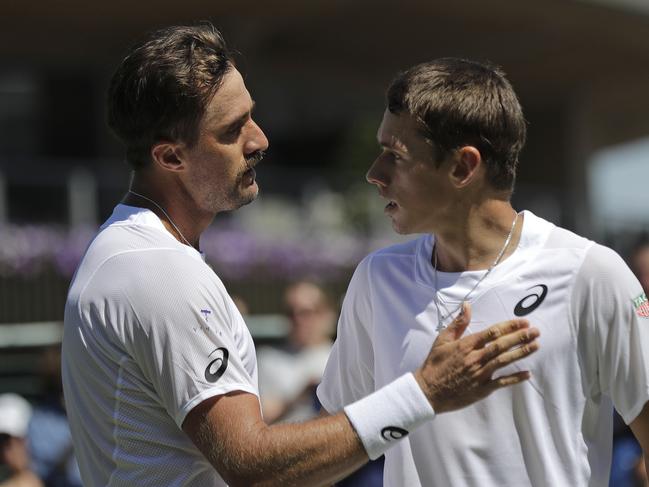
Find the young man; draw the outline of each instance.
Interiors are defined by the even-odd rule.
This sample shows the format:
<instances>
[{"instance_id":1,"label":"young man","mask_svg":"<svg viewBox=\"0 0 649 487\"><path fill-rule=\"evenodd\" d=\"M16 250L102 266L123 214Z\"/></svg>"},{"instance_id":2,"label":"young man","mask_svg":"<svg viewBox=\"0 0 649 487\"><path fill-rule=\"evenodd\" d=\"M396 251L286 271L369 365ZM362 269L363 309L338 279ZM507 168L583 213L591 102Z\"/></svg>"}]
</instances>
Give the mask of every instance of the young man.
<instances>
[{"instance_id":1,"label":"young man","mask_svg":"<svg viewBox=\"0 0 649 487\"><path fill-rule=\"evenodd\" d=\"M199 237L218 212L235 209L253 200L258 193L254 168L269 143L252 118L253 102L219 34L209 23L193 27L175 27L158 31L125 58L112 78L108 96L109 124L124 143L133 172L131 189L90 245L74 277L66 303L62 361L64 392L84 486L133 486L296 485L326 485L346 475L435 415L470 404L499 388L526 380L526 371L492 379L494 371L536 351L538 330L528 327L526 320L514 319L460 339L471 315L468 309L436 342L427 357L387 387L349 406L344 413L298 425L266 426L259 406L254 345L241 316L220 281L198 252Z\"/></svg>"},{"instance_id":2,"label":"young man","mask_svg":"<svg viewBox=\"0 0 649 487\"><path fill-rule=\"evenodd\" d=\"M398 233L424 233L420 238L375 252L361 262L349 286L338 327L338 336L317 395L330 414L384 385L421 362L428 352L425 344L436 338L457 314L462 302L470 302L474 314L468 329L477 333L488 323L515 317L527 317L541 329L543 345L539 353L505 370L510 372L522 367L532 372L530 381L496 393L475 405L438 417L386 452L385 485L389 487L444 486L608 486L611 451L612 402L646 450L649 446L648 412L645 404L649 396L649 317L647 300L637 280L615 252L551 224L528 212L517 213L510 204L518 156L525 139L526 125L514 91L500 70L470 61L446 58L416 66L397 77L387 92L388 106L377 134L381 152L367 173L367 181L377 186L380 195L388 201L385 211Z\"/></svg>"}]
</instances>

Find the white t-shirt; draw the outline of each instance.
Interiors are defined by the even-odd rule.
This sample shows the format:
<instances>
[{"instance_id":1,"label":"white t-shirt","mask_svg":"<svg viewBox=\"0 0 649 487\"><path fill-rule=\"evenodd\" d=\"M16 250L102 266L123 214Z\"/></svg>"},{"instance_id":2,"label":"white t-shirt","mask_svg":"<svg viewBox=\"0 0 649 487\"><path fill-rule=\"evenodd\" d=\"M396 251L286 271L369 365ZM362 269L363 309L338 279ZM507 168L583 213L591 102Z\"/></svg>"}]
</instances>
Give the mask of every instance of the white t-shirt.
<instances>
[{"instance_id":1,"label":"white t-shirt","mask_svg":"<svg viewBox=\"0 0 649 487\"><path fill-rule=\"evenodd\" d=\"M257 368L253 341L241 316L219 279L195 249L180 243L168 232L155 214L148 210L119 204L89 247L73 279L66 304L62 359L63 385L75 450L85 486L217 486L226 484L180 428L189 411L207 398L239 390L257 395Z\"/></svg>"},{"instance_id":2,"label":"white t-shirt","mask_svg":"<svg viewBox=\"0 0 649 487\"><path fill-rule=\"evenodd\" d=\"M473 333L501 321L523 316L541 331L539 352L501 371L531 370L533 376L528 382L501 390L471 406L455 412L441 414L406 437L386 453L385 487L542 486L608 486L612 437L612 402L627 423L633 421L649 398L649 322L646 299L640 285L617 253L525 212L522 235L517 250L493 270L471 295L472 319L468 333ZM358 267L349 286L338 327L338 336L317 394L327 412L333 413L404 374L421 366L437 334L438 315L434 300L435 279L431 261L433 238L429 235L370 254ZM458 273L437 273L442 316L455 309L485 271Z\"/></svg>"}]
</instances>

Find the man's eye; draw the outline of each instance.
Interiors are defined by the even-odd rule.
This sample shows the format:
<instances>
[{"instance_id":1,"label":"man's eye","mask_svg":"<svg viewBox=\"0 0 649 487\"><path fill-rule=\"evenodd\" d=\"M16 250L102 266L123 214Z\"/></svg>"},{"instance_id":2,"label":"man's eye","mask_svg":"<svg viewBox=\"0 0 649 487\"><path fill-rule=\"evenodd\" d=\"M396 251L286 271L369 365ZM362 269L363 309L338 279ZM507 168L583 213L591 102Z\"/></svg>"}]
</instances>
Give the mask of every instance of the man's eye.
<instances>
[{"instance_id":1,"label":"man's eye","mask_svg":"<svg viewBox=\"0 0 649 487\"><path fill-rule=\"evenodd\" d=\"M243 127L242 125L237 125L228 130L227 134L231 136L237 136L240 134Z\"/></svg>"},{"instance_id":2,"label":"man's eye","mask_svg":"<svg viewBox=\"0 0 649 487\"><path fill-rule=\"evenodd\" d=\"M384 157L388 160L397 161L402 161L403 159L401 155L389 149L384 148L382 152L382 157Z\"/></svg>"}]
</instances>

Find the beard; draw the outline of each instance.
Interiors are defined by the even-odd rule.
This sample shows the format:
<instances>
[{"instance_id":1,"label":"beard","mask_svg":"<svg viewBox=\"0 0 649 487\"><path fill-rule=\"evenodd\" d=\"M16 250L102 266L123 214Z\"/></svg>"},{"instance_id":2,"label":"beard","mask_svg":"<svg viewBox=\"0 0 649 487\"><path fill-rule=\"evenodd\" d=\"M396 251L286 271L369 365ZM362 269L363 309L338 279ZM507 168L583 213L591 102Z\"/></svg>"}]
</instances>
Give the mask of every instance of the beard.
<instances>
[{"instance_id":1,"label":"beard","mask_svg":"<svg viewBox=\"0 0 649 487\"><path fill-rule=\"evenodd\" d=\"M227 205L229 210L234 210L251 203L257 198L259 192L256 183L254 188L247 188L244 179L246 180L248 171L244 171L239 175L237 177L236 184L232 187L227 199L228 203Z\"/></svg>"},{"instance_id":2,"label":"beard","mask_svg":"<svg viewBox=\"0 0 649 487\"><path fill-rule=\"evenodd\" d=\"M256 175L253 168L264 158L265 154L263 151L255 151L245 157L246 166L238 173L235 179L235 183L231 189L227 198L228 206L230 210L234 210L251 203L255 200L258 195L258 187L255 180ZM248 180L252 181L249 184Z\"/></svg>"},{"instance_id":3,"label":"beard","mask_svg":"<svg viewBox=\"0 0 649 487\"><path fill-rule=\"evenodd\" d=\"M220 178L209 172L194 175L192 187L201 188L203 196L196 199L201 202L200 206L204 209L215 214L225 211L235 210L254 201L259 193L255 178L254 166L264 157L263 151L257 151L244 157L245 165L232 177L222 173Z\"/></svg>"}]
</instances>

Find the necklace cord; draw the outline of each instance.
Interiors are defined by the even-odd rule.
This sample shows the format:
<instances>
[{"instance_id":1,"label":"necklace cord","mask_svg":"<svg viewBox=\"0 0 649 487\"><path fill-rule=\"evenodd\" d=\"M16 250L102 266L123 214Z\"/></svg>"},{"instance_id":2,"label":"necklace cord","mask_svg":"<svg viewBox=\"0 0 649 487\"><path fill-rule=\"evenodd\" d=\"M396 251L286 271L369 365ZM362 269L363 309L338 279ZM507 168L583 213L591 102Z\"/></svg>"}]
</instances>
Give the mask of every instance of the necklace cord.
<instances>
[{"instance_id":1,"label":"necklace cord","mask_svg":"<svg viewBox=\"0 0 649 487\"><path fill-rule=\"evenodd\" d=\"M484 274L467 293L463 298L457 308L443 316L441 312L440 303L438 299L439 286L438 285L438 274L437 265L438 261L437 250L437 241L433 250L433 257L434 279L435 291L433 297L437 311L438 319L438 331L446 327L444 323L448 318L457 313L457 311L461 309L463 304L475 290L486 278L500 261L502 258L511 241L518 218L519 213L517 212L512 223L509 233L506 238L503 246L494 261ZM447 312L448 308L444 306Z\"/></svg>"},{"instance_id":2,"label":"necklace cord","mask_svg":"<svg viewBox=\"0 0 649 487\"><path fill-rule=\"evenodd\" d=\"M173 221L169 215L164 209L163 207L153 200L143 195L129 189L128 193L141 198L151 203L157 207L165 216L169 222L176 231L188 246L193 247L191 243L185 237L178 227Z\"/></svg>"}]
</instances>

